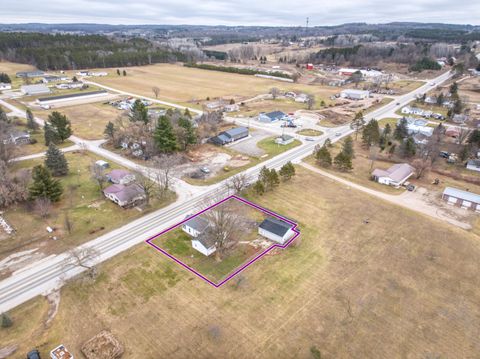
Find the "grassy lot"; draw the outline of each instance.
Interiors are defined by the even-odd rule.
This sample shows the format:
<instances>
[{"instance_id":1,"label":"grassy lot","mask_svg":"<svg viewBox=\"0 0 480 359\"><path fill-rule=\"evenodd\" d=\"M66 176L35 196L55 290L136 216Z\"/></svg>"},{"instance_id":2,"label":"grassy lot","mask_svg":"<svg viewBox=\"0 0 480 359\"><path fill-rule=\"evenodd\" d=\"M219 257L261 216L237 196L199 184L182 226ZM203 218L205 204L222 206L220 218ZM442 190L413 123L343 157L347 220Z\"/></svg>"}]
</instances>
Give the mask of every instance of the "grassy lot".
<instances>
[{"instance_id":1,"label":"grassy lot","mask_svg":"<svg viewBox=\"0 0 480 359\"><path fill-rule=\"evenodd\" d=\"M16 72L25 71L32 71L37 70L34 66L26 64L14 63L0 60L0 72L4 72L8 74L12 82L12 89L16 89L20 87L23 83L23 79L15 77Z\"/></svg>"},{"instance_id":2,"label":"grassy lot","mask_svg":"<svg viewBox=\"0 0 480 359\"><path fill-rule=\"evenodd\" d=\"M296 132L297 134L307 136L313 136L311 137L319 136L323 135L323 132L318 130L306 128L301 130L300 130Z\"/></svg>"},{"instance_id":3,"label":"grassy lot","mask_svg":"<svg viewBox=\"0 0 480 359\"><path fill-rule=\"evenodd\" d=\"M384 128L385 127L387 123L391 125L392 130L394 129L399 119L397 118L383 118L378 121L379 126L382 128Z\"/></svg>"},{"instance_id":4,"label":"grassy lot","mask_svg":"<svg viewBox=\"0 0 480 359\"><path fill-rule=\"evenodd\" d=\"M435 105L427 104L423 104L418 102L414 100L415 101L410 102L408 106L420 108L426 110L433 111L431 112L442 114L443 116L447 116L448 109L446 107ZM401 113L401 109L400 109L395 112L403 117L405 115Z\"/></svg>"},{"instance_id":5,"label":"grassy lot","mask_svg":"<svg viewBox=\"0 0 480 359\"><path fill-rule=\"evenodd\" d=\"M379 101L367 108L363 111L365 114L376 110L381 107L382 107L391 102L394 100L393 98L385 97Z\"/></svg>"},{"instance_id":6,"label":"grassy lot","mask_svg":"<svg viewBox=\"0 0 480 359\"><path fill-rule=\"evenodd\" d=\"M289 99L277 99L275 100L261 100L253 102L249 102L244 105L240 106L240 111L234 114L245 116L257 116L260 112L264 112L281 111L287 113L294 112L301 109L306 109L306 105Z\"/></svg>"},{"instance_id":7,"label":"grassy lot","mask_svg":"<svg viewBox=\"0 0 480 359\"><path fill-rule=\"evenodd\" d=\"M29 155L44 152L49 148L45 145L44 132L42 128L39 128L36 132L32 132L26 128L26 119L21 118L17 118L15 121L16 126L15 127L17 130L30 132L30 138L36 140L36 143L32 144L28 144L16 146L15 157L17 157ZM62 148L68 147L74 144L69 140L65 140L63 143L59 143L57 147Z\"/></svg>"},{"instance_id":8,"label":"grassy lot","mask_svg":"<svg viewBox=\"0 0 480 359\"><path fill-rule=\"evenodd\" d=\"M218 289L210 286L143 243L100 266L101 274L95 285L79 280L63 288L58 314L48 327L43 326L48 312L45 299L38 298L12 311L15 326L1 332L3 345L19 344L18 354L37 346L43 355L62 342L78 357L83 343L101 330L108 329L125 345L125 358L184 358L189 357L222 358L311 358L310 347L316 346L324 358L412 358L425 355L441 358L475 358L478 353L480 282L477 269L480 258L480 243L477 236L345 187L298 167L296 179L255 200L273 210L300 221L300 245L270 255L254 264L241 274L242 281L235 280Z\"/></svg>"},{"instance_id":9,"label":"grassy lot","mask_svg":"<svg viewBox=\"0 0 480 359\"><path fill-rule=\"evenodd\" d=\"M164 201L154 200L149 208L142 212L135 209L122 209L112 202L104 198L98 187L97 183L91 180L90 169L92 162L101 158L88 153L73 152L65 154L71 170L68 175L60 178L64 191L61 201L54 205L50 218L44 219L33 213L24 205L19 205L4 211L4 217L17 231L16 235L7 241L0 241L0 255L3 257L15 250L41 247L45 253L57 252L99 236L145 214L152 210L172 202L173 196ZM14 169L29 168L42 163L44 159L35 159L14 163ZM69 234L65 229L65 218L67 214L73 224L73 231ZM49 240L51 236L45 229L47 225L57 230L52 234L57 237L58 241ZM115 164L111 163L112 168L121 168Z\"/></svg>"},{"instance_id":10,"label":"grassy lot","mask_svg":"<svg viewBox=\"0 0 480 359\"><path fill-rule=\"evenodd\" d=\"M293 91L310 93L316 96L317 102L328 101L329 97L335 93L335 88L317 85L308 85L288 83L245 75L183 67L179 64L158 64L154 65L128 68L126 77L116 75L116 69L107 69L109 76L94 79L93 81L112 87L150 97L155 97L151 88L155 86L160 88L159 99L196 107L200 107L200 102L208 98L213 99L219 97L250 98L260 94L268 93L270 88L276 87L282 91Z\"/></svg>"},{"instance_id":11,"label":"grassy lot","mask_svg":"<svg viewBox=\"0 0 480 359\"><path fill-rule=\"evenodd\" d=\"M400 94L403 94L408 93L420 87L426 83L422 81L410 80L399 80L393 82L389 84L389 88L392 89L399 91Z\"/></svg>"},{"instance_id":12,"label":"grassy lot","mask_svg":"<svg viewBox=\"0 0 480 359\"><path fill-rule=\"evenodd\" d=\"M80 105L65 107L49 110L40 110L34 111L36 116L46 119L51 112L58 111L66 115L71 122L73 131L74 134L82 138L89 140L101 139L105 137L103 133L106 125L110 121L114 121L122 112L107 104L95 103L89 103Z\"/></svg>"},{"instance_id":13,"label":"grassy lot","mask_svg":"<svg viewBox=\"0 0 480 359\"><path fill-rule=\"evenodd\" d=\"M268 159L277 155L300 145L302 143L298 140L295 140L291 143L287 145L280 145L274 142L277 136L273 136L261 140L255 145L266 152L261 158L257 157L250 157L250 162L244 166L225 169L218 173L214 176L203 179L199 179L187 177L182 178L187 182L194 185L209 185L217 183L258 164ZM229 152L233 156L239 153L223 146L222 150Z\"/></svg>"}]
</instances>

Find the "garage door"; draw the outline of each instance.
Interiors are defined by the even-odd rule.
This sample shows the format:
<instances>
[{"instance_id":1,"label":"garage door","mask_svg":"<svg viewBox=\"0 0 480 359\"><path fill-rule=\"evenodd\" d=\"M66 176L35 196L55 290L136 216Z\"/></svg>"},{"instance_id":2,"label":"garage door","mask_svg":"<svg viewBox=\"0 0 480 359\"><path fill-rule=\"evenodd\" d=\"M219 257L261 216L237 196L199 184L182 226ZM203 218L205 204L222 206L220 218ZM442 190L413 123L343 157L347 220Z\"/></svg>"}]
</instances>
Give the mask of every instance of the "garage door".
<instances>
[{"instance_id":1,"label":"garage door","mask_svg":"<svg viewBox=\"0 0 480 359\"><path fill-rule=\"evenodd\" d=\"M448 199L448 203L451 204L456 204L457 202L457 198L453 197L449 197Z\"/></svg>"},{"instance_id":2,"label":"garage door","mask_svg":"<svg viewBox=\"0 0 480 359\"><path fill-rule=\"evenodd\" d=\"M472 204L473 203L465 200L462 202L462 208L470 208Z\"/></svg>"}]
</instances>

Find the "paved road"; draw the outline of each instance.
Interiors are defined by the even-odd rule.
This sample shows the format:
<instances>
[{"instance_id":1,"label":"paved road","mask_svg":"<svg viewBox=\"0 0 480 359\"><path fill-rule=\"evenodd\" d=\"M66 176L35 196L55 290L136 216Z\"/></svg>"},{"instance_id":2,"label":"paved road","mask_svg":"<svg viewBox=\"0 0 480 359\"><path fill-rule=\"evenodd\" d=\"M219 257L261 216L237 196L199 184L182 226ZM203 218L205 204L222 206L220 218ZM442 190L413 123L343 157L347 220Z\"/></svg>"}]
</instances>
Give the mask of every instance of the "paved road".
<instances>
[{"instance_id":1,"label":"paved road","mask_svg":"<svg viewBox=\"0 0 480 359\"><path fill-rule=\"evenodd\" d=\"M12 159L11 162L15 162L33 159L38 158L45 156L46 152L40 152L38 153L32 154L30 155L20 156ZM63 152L69 152L74 151L79 149L81 148L77 145L74 145L67 147L59 149Z\"/></svg>"},{"instance_id":2,"label":"paved road","mask_svg":"<svg viewBox=\"0 0 480 359\"><path fill-rule=\"evenodd\" d=\"M93 248L101 254L94 261L101 262L147 239L181 220L186 215L204 206L206 200L216 196L223 196L227 194L224 182L204 188L195 188L195 194L189 198L181 197L176 203L136 220L80 246L80 248ZM83 269L63 263L68 256L66 252L46 261L34 262L28 267L16 272L8 278L0 282L0 312L4 312L38 295L46 294L50 291L63 285L66 280L80 273ZM278 168L289 161L297 163L312 153L315 145L323 143L329 135L325 134L313 141L290 150L245 171L246 174L251 181L255 180L261 167L265 165L270 168ZM367 115L367 119L387 117L390 113L395 111L409 102L418 94L434 88L431 84L437 85L449 78L449 74L444 74L409 94L398 98L395 103L391 103ZM331 140L336 141L354 132L347 125L334 130L340 135ZM89 150L99 146L92 146Z\"/></svg>"}]
</instances>

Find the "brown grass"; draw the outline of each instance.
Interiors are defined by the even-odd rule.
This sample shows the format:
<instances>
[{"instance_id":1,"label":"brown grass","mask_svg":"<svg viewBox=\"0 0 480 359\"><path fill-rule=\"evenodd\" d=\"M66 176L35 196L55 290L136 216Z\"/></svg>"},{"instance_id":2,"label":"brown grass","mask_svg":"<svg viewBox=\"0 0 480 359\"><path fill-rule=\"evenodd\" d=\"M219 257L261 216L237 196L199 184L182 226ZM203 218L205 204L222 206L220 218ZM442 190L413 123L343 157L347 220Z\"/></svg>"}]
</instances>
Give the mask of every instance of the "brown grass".
<instances>
[{"instance_id":1,"label":"brown grass","mask_svg":"<svg viewBox=\"0 0 480 359\"><path fill-rule=\"evenodd\" d=\"M263 259L244 271L241 285L236 281L217 289L194 277L165 257L143 244L101 266L102 274L96 285L74 282L63 289L59 312L49 329L44 329L38 317L39 307L22 306L10 313L15 323L25 323L28 316L27 327L19 331L14 327L2 332L2 344L19 343L22 354L35 345L44 353L62 342L77 355L82 343L103 329L109 328L126 348L125 358L190 357L213 358L310 358L310 347L316 346L325 358L415 358L420 357L475 358L480 350L478 335L480 328L480 281L477 270L480 259L480 244L477 236L354 191L298 167L298 178L257 200L260 204L300 221L301 244ZM362 222L366 218L370 219L369 225ZM44 303L44 298L34 301Z\"/></svg>"}]
</instances>

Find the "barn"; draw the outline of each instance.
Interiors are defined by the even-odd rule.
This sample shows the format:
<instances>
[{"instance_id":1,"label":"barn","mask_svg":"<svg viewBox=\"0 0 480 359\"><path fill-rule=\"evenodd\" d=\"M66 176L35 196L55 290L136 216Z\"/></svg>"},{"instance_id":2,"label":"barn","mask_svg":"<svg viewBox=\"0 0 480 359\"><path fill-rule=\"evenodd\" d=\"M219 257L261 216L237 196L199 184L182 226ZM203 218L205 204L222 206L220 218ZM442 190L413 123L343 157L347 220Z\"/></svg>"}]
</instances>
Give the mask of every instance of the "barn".
<instances>
[{"instance_id":1,"label":"barn","mask_svg":"<svg viewBox=\"0 0 480 359\"><path fill-rule=\"evenodd\" d=\"M258 229L258 233L262 236L278 243L283 244L288 240L294 236L293 225L287 222L277 218L273 217L268 217L259 225Z\"/></svg>"}]
</instances>

